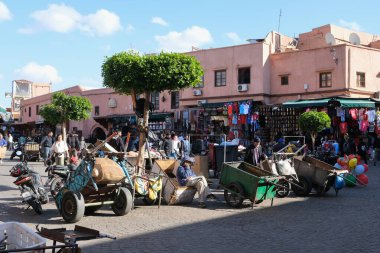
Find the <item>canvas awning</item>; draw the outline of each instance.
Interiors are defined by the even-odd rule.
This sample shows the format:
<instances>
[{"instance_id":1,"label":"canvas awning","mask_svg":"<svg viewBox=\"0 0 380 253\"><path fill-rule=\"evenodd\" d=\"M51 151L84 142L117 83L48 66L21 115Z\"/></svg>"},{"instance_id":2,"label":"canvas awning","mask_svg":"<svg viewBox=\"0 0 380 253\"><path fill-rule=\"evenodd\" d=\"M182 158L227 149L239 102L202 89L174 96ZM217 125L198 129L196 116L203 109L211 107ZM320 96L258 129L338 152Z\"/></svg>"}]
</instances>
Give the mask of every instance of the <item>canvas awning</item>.
<instances>
[{"instance_id":1,"label":"canvas awning","mask_svg":"<svg viewBox=\"0 0 380 253\"><path fill-rule=\"evenodd\" d=\"M329 100L330 99L314 99L310 100L300 100L290 101L283 103L283 106L286 108L297 108L316 107L323 107L328 106Z\"/></svg>"},{"instance_id":2,"label":"canvas awning","mask_svg":"<svg viewBox=\"0 0 380 253\"><path fill-rule=\"evenodd\" d=\"M339 106L349 108L374 108L375 106L375 102L373 99L369 98L368 99L364 98L363 99L357 98L345 98L336 97L332 98L315 99L305 100L301 100L289 101L282 104L286 108L297 108L316 107Z\"/></svg>"}]
</instances>

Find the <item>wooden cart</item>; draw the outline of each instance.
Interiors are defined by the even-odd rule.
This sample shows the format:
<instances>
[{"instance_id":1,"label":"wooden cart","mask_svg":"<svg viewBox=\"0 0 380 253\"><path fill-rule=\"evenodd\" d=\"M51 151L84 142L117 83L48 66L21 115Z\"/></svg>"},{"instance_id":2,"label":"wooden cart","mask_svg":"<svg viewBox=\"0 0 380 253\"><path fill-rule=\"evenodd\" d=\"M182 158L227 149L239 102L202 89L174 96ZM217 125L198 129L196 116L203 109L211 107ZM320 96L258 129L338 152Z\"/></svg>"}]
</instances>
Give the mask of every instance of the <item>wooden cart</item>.
<instances>
[{"instance_id":1,"label":"wooden cart","mask_svg":"<svg viewBox=\"0 0 380 253\"><path fill-rule=\"evenodd\" d=\"M294 168L297 173L300 185L304 186L300 189L296 189L299 191L297 195L306 196L311 192L312 188L320 195L325 193L332 187L334 187L334 183L337 176L341 176L349 172L346 170L338 170L331 165L319 160L312 157L306 156L299 156L294 158ZM337 196L339 189L334 188Z\"/></svg>"}]
</instances>

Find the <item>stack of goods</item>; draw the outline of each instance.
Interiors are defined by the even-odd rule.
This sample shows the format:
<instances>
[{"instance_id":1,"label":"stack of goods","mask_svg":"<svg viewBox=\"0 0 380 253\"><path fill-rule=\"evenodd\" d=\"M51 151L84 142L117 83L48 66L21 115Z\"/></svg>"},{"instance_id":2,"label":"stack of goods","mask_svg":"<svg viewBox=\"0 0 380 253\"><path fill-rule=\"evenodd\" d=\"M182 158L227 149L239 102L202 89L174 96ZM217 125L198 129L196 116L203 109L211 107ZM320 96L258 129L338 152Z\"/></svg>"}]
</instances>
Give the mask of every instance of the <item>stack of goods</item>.
<instances>
[{"instance_id":1,"label":"stack of goods","mask_svg":"<svg viewBox=\"0 0 380 253\"><path fill-rule=\"evenodd\" d=\"M359 155L351 155L338 158L337 162L334 166L335 168L344 170L348 170L349 172L345 177L344 182L346 186L354 187L357 183L361 185L367 185L368 183L368 178L366 174L365 174L368 170L368 165L361 161L361 157Z\"/></svg>"}]
</instances>

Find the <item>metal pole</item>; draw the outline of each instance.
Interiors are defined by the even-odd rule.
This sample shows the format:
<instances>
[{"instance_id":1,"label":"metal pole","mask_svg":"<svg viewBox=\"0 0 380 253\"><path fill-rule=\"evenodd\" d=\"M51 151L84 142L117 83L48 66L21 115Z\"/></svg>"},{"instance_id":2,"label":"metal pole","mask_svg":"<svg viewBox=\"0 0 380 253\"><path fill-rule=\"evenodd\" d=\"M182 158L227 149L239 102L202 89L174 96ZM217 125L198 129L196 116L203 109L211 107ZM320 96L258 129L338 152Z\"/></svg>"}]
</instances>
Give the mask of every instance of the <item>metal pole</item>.
<instances>
[{"instance_id":1,"label":"metal pole","mask_svg":"<svg viewBox=\"0 0 380 253\"><path fill-rule=\"evenodd\" d=\"M226 134L224 134L224 164L226 161L226 145L227 147L226 142L227 144Z\"/></svg>"}]
</instances>

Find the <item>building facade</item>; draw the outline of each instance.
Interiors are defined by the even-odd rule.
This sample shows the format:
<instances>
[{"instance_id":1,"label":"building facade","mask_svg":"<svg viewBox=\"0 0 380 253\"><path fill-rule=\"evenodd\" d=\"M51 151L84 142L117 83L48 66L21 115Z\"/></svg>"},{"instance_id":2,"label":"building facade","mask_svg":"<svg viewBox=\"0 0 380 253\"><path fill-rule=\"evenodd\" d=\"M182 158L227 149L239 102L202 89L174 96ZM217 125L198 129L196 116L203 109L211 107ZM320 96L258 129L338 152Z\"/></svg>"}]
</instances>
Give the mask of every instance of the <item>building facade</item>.
<instances>
[{"instance_id":1,"label":"building facade","mask_svg":"<svg viewBox=\"0 0 380 253\"><path fill-rule=\"evenodd\" d=\"M336 96L379 98L380 84L380 71L378 67L380 60L380 36L354 31L332 25L326 25L301 34L297 39L274 32L270 32L264 39L249 40L249 44L195 51L187 53L197 58L200 62L204 70L203 81L196 87L174 92L163 92L159 94L152 94L152 101L155 105L155 112L150 119L151 129L156 130L170 129L177 130L203 131L212 121L216 121L218 125L226 125L226 103L232 103L238 101L247 101L250 105L256 102L263 105L279 105L290 100L331 97ZM121 95L108 88L94 89L86 89L80 86L75 86L62 91L68 94L87 97L93 105L92 117L86 121L76 122L70 122L68 129L82 131L83 136L103 136L113 129L118 128L125 128L136 121L133 110L131 96ZM39 124L44 121L38 114L38 110L45 104L50 103L51 95L46 94L39 96L22 100L20 107L22 124ZM211 116L211 120L205 120L205 116Z\"/></svg>"}]
</instances>

